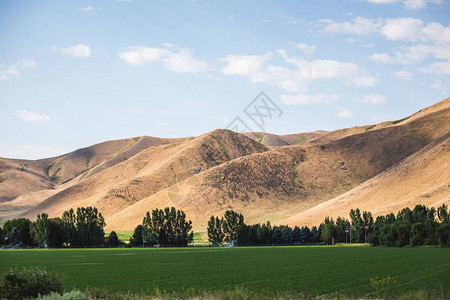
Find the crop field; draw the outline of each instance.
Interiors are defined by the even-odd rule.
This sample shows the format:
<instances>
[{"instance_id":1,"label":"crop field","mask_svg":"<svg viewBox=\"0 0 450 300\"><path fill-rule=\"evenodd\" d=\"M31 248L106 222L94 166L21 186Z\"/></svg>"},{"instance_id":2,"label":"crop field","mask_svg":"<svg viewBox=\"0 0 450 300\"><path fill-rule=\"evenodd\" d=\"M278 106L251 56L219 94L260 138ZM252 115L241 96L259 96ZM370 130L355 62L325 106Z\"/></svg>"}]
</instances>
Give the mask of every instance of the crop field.
<instances>
[{"instance_id":1,"label":"crop field","mask_svg":"<svg viewBox=\"0 0 450 300\"><path fill-rule=\"evenodd\" d=\"M45 268L48 272L63 274L63 286L66 291L77 289L97 288L113 292L132 292L145 294L155 290L170 292L181 292L188 289L203 291L232 290L242 288L248 291L262 294L266 293L289 292L313 295L336 294L354 296L401 295L411 291L424 291L446 296L450 296L450 249L440 248L409 248L333 247L319 246L317 247L280 247L192 248L126 249L69 249L47 250L0 250L0 273L11 267L35 266Z\"/></svg>"}]
</instances>

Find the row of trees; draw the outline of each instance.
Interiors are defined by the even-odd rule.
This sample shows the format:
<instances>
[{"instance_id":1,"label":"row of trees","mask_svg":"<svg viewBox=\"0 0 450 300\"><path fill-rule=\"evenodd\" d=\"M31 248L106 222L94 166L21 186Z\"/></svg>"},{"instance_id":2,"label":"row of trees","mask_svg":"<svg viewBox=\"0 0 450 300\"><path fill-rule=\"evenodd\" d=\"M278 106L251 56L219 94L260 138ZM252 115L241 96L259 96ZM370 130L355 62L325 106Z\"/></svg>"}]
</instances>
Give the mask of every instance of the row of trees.
<instances>
[{"instance_id":1,"label":"row of trees","mask_svg":"<svg viewBox=\"0 0 450 300\"><path fill-rule=\"evenodd\" d=\"M383 216L378 216L375 221L372 231L369 236L369 242L375 246L379 245L400 247L408 245L414 246L421 245L440 245L446 247L450 247L450 212L447 205L444 204L436 210L435 208L429 208L423 205L416 205L413 210L408 208L404 208L395 215L393 213Z\"/></svg>"},{"instance_id":2,"label":"row of trees","mask_svg":"<svg viewBox=\"0 0 450 300\"><path fill-rule=\"evenodd\" d=\"M374 246L390 246L403 247L401 246L433 245L450 246L450 213L447 206L444 204L436 210L435 208L429 208L423 205L416 205L413 209L405 208L400 211L396 215L392 213L382 216L378 216L374 222L371 212L365 211L361 213L359 209L351 210L349 214L350 220L338 217L335 222L332 218L326 217L319 228L321 241L325 244L341 242L368 243Z\"/></svg>"},{"instance_id":3,"label":"row of trees","mask_svg":"<svg viewBox=\"0 0 450 300\"><path fill-rule=\"evenodd\" d=\"M221 245L228 243L235 245L301 244L331 244L340 242L369 243L374 246L401 246L433 245L450 246L450 212L445 204L437 209L418 204L414 209L404 208L395 215L391 213L384 216L378 216L375 221L370 212L351 209L349 219L338 217L336 221L328 217L317 227L305 227L273 226L269 223L246 225L242 214L229 210L221 217L211 215L207 229L209 241L214 245ZM114 230L106 240L104 231L105 223L103 216L95 207L80 207L75 211L71 209L63 213L62 218L50 218L44 213L38 215L35 223L23 218L6 221L0 232L0 245L21 246L57 247L68 246L75 247L108 245L113 246L121 244ZM186 246L193 241L192 223L182 210L167 207L147 212L141 225L136 227L130 239L130 246Z\"/></svg>"},{"instance_id":4,"label":"row of trees","mask_svg":"<svg viewBox=\"0 0 450 300\"><path fill-rule=\"evenodd\" d=\"M207 226L208 240L214 245L222 246L225 242L234 245L257 245L280 244L315 244L320 242L320 231L316 226L311 229L307 227L296 227L292 228L288 226L271 226L270 222L260 224L246 225L244 221L244 216L232 210L227 210L223 217L211 216Z\"/></svg>"},{"instance_id":5,"label":"row of trees","mask_svg":"<svg viewBox=\"0 0 450 300\"><path fill-rule=\"evenodd\" d=\"M54 247L70 246L74 247L85 246L98 246L105 243L104 232L105 221L101 213L94 207L80 207L75 211L72 209L63 213L62 218L49 218L47 213L39 214L35 222L22 218L6 221L2 229L0 229L0 243L18 247L23 246Z\"/></svg>"}]
</instances>

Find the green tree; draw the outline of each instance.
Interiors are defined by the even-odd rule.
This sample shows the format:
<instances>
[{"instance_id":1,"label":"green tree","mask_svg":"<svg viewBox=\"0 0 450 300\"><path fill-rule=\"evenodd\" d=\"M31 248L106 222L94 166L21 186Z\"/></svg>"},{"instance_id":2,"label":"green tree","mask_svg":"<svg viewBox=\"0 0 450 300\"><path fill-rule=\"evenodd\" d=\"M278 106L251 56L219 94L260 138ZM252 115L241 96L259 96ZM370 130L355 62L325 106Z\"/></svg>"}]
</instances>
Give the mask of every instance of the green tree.
<instances>
[{"instance_id":1,"label":"green tree","mask_svg":"<svg viewBox=\"0 0 450 300\"><path fill-rule=\"evenodd\" d=\"M118 246L120 246L122 244L117 235L115 231L112 231L109 235L107 241L107 245L111 247Z\"/></svg>"},{"instance_id":2,"label":"green tree","mask_svg":"<svg viewBox=\"0 0 450 300\"><path fill-rule=\"evenodd\" d=\"M209 220L208 223L207 234L208 232L208 239L212 244L217 245L222 245L225 235L223 231L223 225L224 221L223 218L219 219L219 218L212 215Z\"/></svg>"},{"instance_id":3,"label":"green tree","mask_svg":"<svg viewBox=\"0 0 450 300\"><path fill-rule=\"evenodd\" d=\"M239 245L239 241L238 239L241 231L245 228L244 217L243 215L233 211L234 210L227 210L224 215L223 230L223 231L225 235L224 240L227 242L237 242Z\"/></svg>"},{"instance_id":4,"label":"green tree","mask_svg":"<svg viewBox=\"0 0 450 300\"><path fill-rule=\"evenodd\" d=\"M351 209L349 214L350 216L351 223L353 230L351 231L352 237L352 242L355 243L359 243L364 242L364 233L365 235L364 228L364 222L361 216L360 210L358 208L355 210Z\"/></svg>"},{"instance_id":5,"label":"green tree","mask_svg":"<svg viewBox=\"0 0 450 300\"><path fill-rule=\"evenodd\" d=\"M426 237L427 233L425 225L422 223L419 222L412 225L411 232L410 245L412 246L423 245L425 242Z\"/></svg>"},{"instance_id":6,"label":"green tree","mask_svg":"<svg viewBox=\"0 0 450 300\"><path fill-rule=\"evenodd\" d=\"M17 218L19 219L15 219L6 221L3 227L5 231L5 235L9 236L11 231L13 228L17 228L20 232L21 240L24 244L28 246L32 246L33 244L33 240L30 235L30 228L31 222L29 219L21 218Z\"/></svg>"},{"instance_id":7,"label":"green tree","mask_svg":"<svg viewBox=\"0 0 450 300\"><path fill-rule=\"evenodd\" d=\"M66 234L66 241L72 246L95 246L104 243L104 228L106 224L102 215L95 207L78 207L75 214L73 209L64 212L62 218L63 227Z\"/></svg>"},{"instance_id":8,"label":"green tree","mask_svg":"<svg viewBox=\"0 0 450 300\"><path fill-rule=\"evenodd\" d=\"M161 245L166 245L185 246L193 240L192 223L191 221L186 219L185 213L181 210L177 210L173 207L167 207L164 209L157 209L153 210L151 216L149 212L147 212L143 220L143 239L145 244L152 245L159 243Z\"/></svg>"},{"instance_id":9,"label":"green tree","mask_svg":"<svg viewBox=\"0 0 450 300\"><path fill-rule=\"evenodd\" d=\"M143 244L143 227L142 225L138 225L134 230L133 234L130 238L130 245L135 246L142 246Z\"/></svg>"},{"instance_id":10,"label":"green tree","mask_svg":"<svg viewBox=\"0 0 450 300\"><path fill-rule=\"evenodd\" d=\"M344 218L339 217L336 219L335 234L336 242L348 242L349 240L348 232L346 232L350 226L350 222Z\"/></svg>"},{"instance_id":11,"label":"green tree","mask_svg":"<svg viewBox=\"0 0 450 300\"><path fill-rule=\"evenodd\" d=\"M62 216L62 220L65 236L65 242L70 245L72 246L76 246L80 244L80 241L77 240L76 218L76 214L75 214L73 209L72 208L69 210L64 212Z\"/></svg>"},{"instance_id":12,"label":"green tree","mask_svg":"<svg viewBox=\"0 0 450 300\"><path fill-rule=\"evenodd\" d=\"M332 218L326 217L324 221L321 225L321 235L320 233L321 241L325 244L332 244L332 240L335 235L335 231L336 229L335 224Z\"/></svg>"},{"instance_id":13,"label":"green tree","mask_svg":"<svg viewBox=\"0 0 450 300\"><path fill-rule=\"evenodd\" d=\"M44 213L42 213L37 216L37 220L30 225L30 234L33 239L34 243L38 245L40 247L48 247L49 231L49 223L48 214Z\"/></svg>"},{"instance_id":14,"label":"green tree","mask_svg":"<svg viewBox=\"0 0 450 300\"><path fill-rule=\"evenodd\" d=\"M445 222L443 222L438 226L437 230L437 234L439 245L443 247L450 247L450 224Z\"/></svg>"}]
</instances>

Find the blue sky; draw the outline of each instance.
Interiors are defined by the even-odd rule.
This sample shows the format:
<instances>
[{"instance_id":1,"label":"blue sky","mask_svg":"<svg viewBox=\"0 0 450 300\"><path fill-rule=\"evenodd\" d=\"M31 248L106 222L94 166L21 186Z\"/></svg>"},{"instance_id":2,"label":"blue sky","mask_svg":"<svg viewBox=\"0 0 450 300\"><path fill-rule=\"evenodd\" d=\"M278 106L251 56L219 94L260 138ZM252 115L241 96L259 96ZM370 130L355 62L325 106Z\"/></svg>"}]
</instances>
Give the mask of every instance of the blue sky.
<instances>
[{"instance_id":1,"label":"blue sky","mask_svg":"<svg viewBox=\"0 0 450 300\"><path fill-rule=\"evenodd\" d=\"M267 119L263 127L266 132L285 134L320 130L331 130L401 118L448 97L450 90L450 4L443 0L339 0L295 1L157 1L131 0L43 1L1 0L0 5L0 111L0 157L35 159L57 155L107 140L146 135L165 137L195 136L220 128L227 128L237 116L253 130L262 131L243 111L262 90L282 112Z\"/></svg>"}]
</instances>

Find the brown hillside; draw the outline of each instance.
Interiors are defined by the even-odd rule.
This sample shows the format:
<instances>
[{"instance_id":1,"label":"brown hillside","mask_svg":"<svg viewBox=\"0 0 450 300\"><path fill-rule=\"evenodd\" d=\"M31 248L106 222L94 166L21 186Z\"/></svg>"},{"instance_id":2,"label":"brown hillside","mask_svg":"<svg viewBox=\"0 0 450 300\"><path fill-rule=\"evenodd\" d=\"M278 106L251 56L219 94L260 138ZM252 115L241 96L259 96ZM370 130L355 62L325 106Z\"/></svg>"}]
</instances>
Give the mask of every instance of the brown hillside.
<instances>
[{"instance_id":1,"label":"brown hillside","mask_svg":"<svg viewBox=\"0 0 450 300\"><path fill-rule=\"evenodd\" d=\"M418 204L436 207L444 204L450 205L450 150L450 134L431 144L398 164L351 190L341 195L302 212L281 222L292 226L301 225L311 226L320 224L327 215L335 219L339 216L348 218L349 210L357 208L363 210L370 211L376 216L398 211L405 207L413 207Z\"/></svg>"},{"instance_id":2,"label":"brown hillside","mask_svg":"<svg viewBox=\"0 0 450 300\"><path fill-rule=\"evenodd\" d=\"M51 211L53 215L60 215L63 211L73 207L84 205L97 206L106 217L117 212L142 199L151 195L193 175L233 159L253 153L267 151L266 147L242 135L226 130L217 130L191 140L182 141L178 143L149 148L140 152L131 158L123 162L102 171L56 194L29 211L25 216L33 218L41 211Z\"/></svg>"},{"instance_id":3,"label":"brown hillside","mask_svg":"<svg viewBox=\"0 0 450 300\"><path fill-rule=\"evenodd\" d=\"M180 141L180 139L164 139L144 136L135 138L112 141L101 143L66 154L58 157L39 160L21 160L0 158L0 203L10 201L22 195L48 189L63 189L77 182L82 179L114 165L133 156L144 149L151 147ZM27 198L31 199L34 194Z\"/></svg>"}]
</instances>

